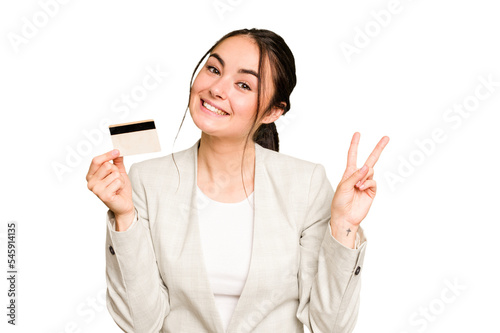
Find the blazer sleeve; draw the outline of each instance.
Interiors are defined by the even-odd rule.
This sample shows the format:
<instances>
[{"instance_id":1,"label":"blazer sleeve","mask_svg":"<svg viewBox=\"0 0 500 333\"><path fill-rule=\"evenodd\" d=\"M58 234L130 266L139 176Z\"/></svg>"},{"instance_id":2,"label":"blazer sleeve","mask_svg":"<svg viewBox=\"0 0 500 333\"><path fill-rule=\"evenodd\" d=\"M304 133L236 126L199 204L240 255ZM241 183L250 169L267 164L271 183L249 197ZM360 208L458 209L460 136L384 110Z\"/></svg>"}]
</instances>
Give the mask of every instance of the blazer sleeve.
<instances>
[{"instance_id":1,"label":"blazer sleeve","mask_svg":"<svg viewBox=\"0 0 500 333\"><path fill-rule=\"evenodd\" d=\"M331 207L334 191L326 175L325 169L321 164L317 164L312 173L307 203L307 211L300 239L300 263L298 275L299 299L299 304L296 316L313 333L345 333L352 332L356 323L358 314L360 297L360 280L366 245L366 239L361 228L358 229L361 245L356 249L351 249L338 242L332 235L329 226L331 215Z\"/></svg>"},{"instance_id":2,"label":"blazer sleeve","mask_svg":"<svg viewBox=\"0 0 500 333\"><path fill-rule=\"evenodd\" d=\"M140 179L140 174L133 163L128 174L132 185L136 219L128 229L120 232L115 230L115 220L114 213L108 209L107 216L106 255L106 277L107 287L106 302L109 313L118 326L125 332L159 332L165 319L170 311L168 292L159 271L152 241L145 191Z\"/></svg>"}]
</instances>

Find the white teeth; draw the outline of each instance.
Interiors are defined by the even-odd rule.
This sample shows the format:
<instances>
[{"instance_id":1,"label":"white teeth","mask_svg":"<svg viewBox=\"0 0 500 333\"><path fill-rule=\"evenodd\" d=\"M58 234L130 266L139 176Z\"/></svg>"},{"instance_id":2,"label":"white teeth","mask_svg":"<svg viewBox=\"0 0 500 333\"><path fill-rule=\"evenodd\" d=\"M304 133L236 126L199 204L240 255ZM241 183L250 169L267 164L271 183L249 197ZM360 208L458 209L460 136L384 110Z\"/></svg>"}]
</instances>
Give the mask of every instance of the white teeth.
<instances>
[{"instance_id":1,"label":"white teeth","mask_svg":"<svg viewBox=\"0 0 500 333\"><path fill-rule=\"evenodd\" d=\"M226 115L227 113L220 110L211 105L206 102L204 102L203 105L205 107L211 111L218 114L222 115Z\"/></svg>"}]
</instances>

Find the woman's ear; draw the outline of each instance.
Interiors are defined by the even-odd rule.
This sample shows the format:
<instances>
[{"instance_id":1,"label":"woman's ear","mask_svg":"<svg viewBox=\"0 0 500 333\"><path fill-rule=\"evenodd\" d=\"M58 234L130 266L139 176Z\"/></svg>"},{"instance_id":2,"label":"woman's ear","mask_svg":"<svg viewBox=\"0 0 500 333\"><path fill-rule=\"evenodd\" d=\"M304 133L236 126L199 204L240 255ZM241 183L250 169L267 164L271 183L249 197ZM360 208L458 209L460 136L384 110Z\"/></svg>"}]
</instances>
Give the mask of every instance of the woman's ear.
<instances>
[{"instance_id":1,"label":"woman's ear","mask_svg":"<svg viewBox=\"0 0 500 333\"><path fill-rule=\"evenodd\" d=\"M286 103L282 102L280 106L281 107L275 107L277 106L272 107L271 113L265 117L264 118L262 122L263 123L271 123L277 120L283 113L286 106Z\"/></svg>"}]
</instances>

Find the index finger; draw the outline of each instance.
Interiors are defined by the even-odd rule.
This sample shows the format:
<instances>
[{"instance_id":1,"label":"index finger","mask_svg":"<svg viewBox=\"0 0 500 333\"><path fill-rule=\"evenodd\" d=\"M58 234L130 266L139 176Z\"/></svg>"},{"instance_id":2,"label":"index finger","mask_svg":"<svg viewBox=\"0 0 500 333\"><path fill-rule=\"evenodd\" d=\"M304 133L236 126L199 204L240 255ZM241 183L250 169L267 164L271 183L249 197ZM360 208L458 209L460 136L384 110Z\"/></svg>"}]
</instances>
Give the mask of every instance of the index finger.
<instances>
[{"instance_id":1,"label":"index finger","mask_svg":"<svg viewBox=\"0 0 500 333\"><path fill-rule=\"evenodd\" d=\"M114 159L119 156L119 151L118 149L114 149L104 154L100 155L99 155L93 158L87 174L87 179L88 181L89 177L95 174L99 168L103 163L111 160Z\"/></svg>"},{"instance_id":2,"label":"index finger","mask_svg":"<svg viewBox=\"0 0 500 333\"><path fill-rule=\"evenodd\" d=\"M365 164L369 167L373 168L375 164L380 156L383 150L388 143L389 142L389 138L388 136L384 136L378 143L366 161Z\"/></svg>"}]
</instances>

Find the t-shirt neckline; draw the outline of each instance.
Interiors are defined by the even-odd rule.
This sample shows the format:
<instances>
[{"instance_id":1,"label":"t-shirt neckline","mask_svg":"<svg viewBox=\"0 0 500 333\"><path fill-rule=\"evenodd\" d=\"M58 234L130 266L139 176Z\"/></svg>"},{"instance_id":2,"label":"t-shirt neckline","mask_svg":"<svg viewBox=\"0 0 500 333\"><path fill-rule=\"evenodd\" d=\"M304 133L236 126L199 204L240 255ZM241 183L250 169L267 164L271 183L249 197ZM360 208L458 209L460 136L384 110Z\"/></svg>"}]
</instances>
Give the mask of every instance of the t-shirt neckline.
<instances>
[{"instance_id":1,"label":"t-shirt neckline","mask_svg":"<svg viewBox=\"0 0 500 333\"><path fill-rule=\"evenodd\" d=\"M241 204L246 201L248 200L252 200L254 195L255 190L246 198L239 202L232 202L230 203L220 202L210 198L200 189L198 185L196 185L198 192L204 197L210 201L218 204L225 205L236 205Z\"/></svg>"}]
</instances>

